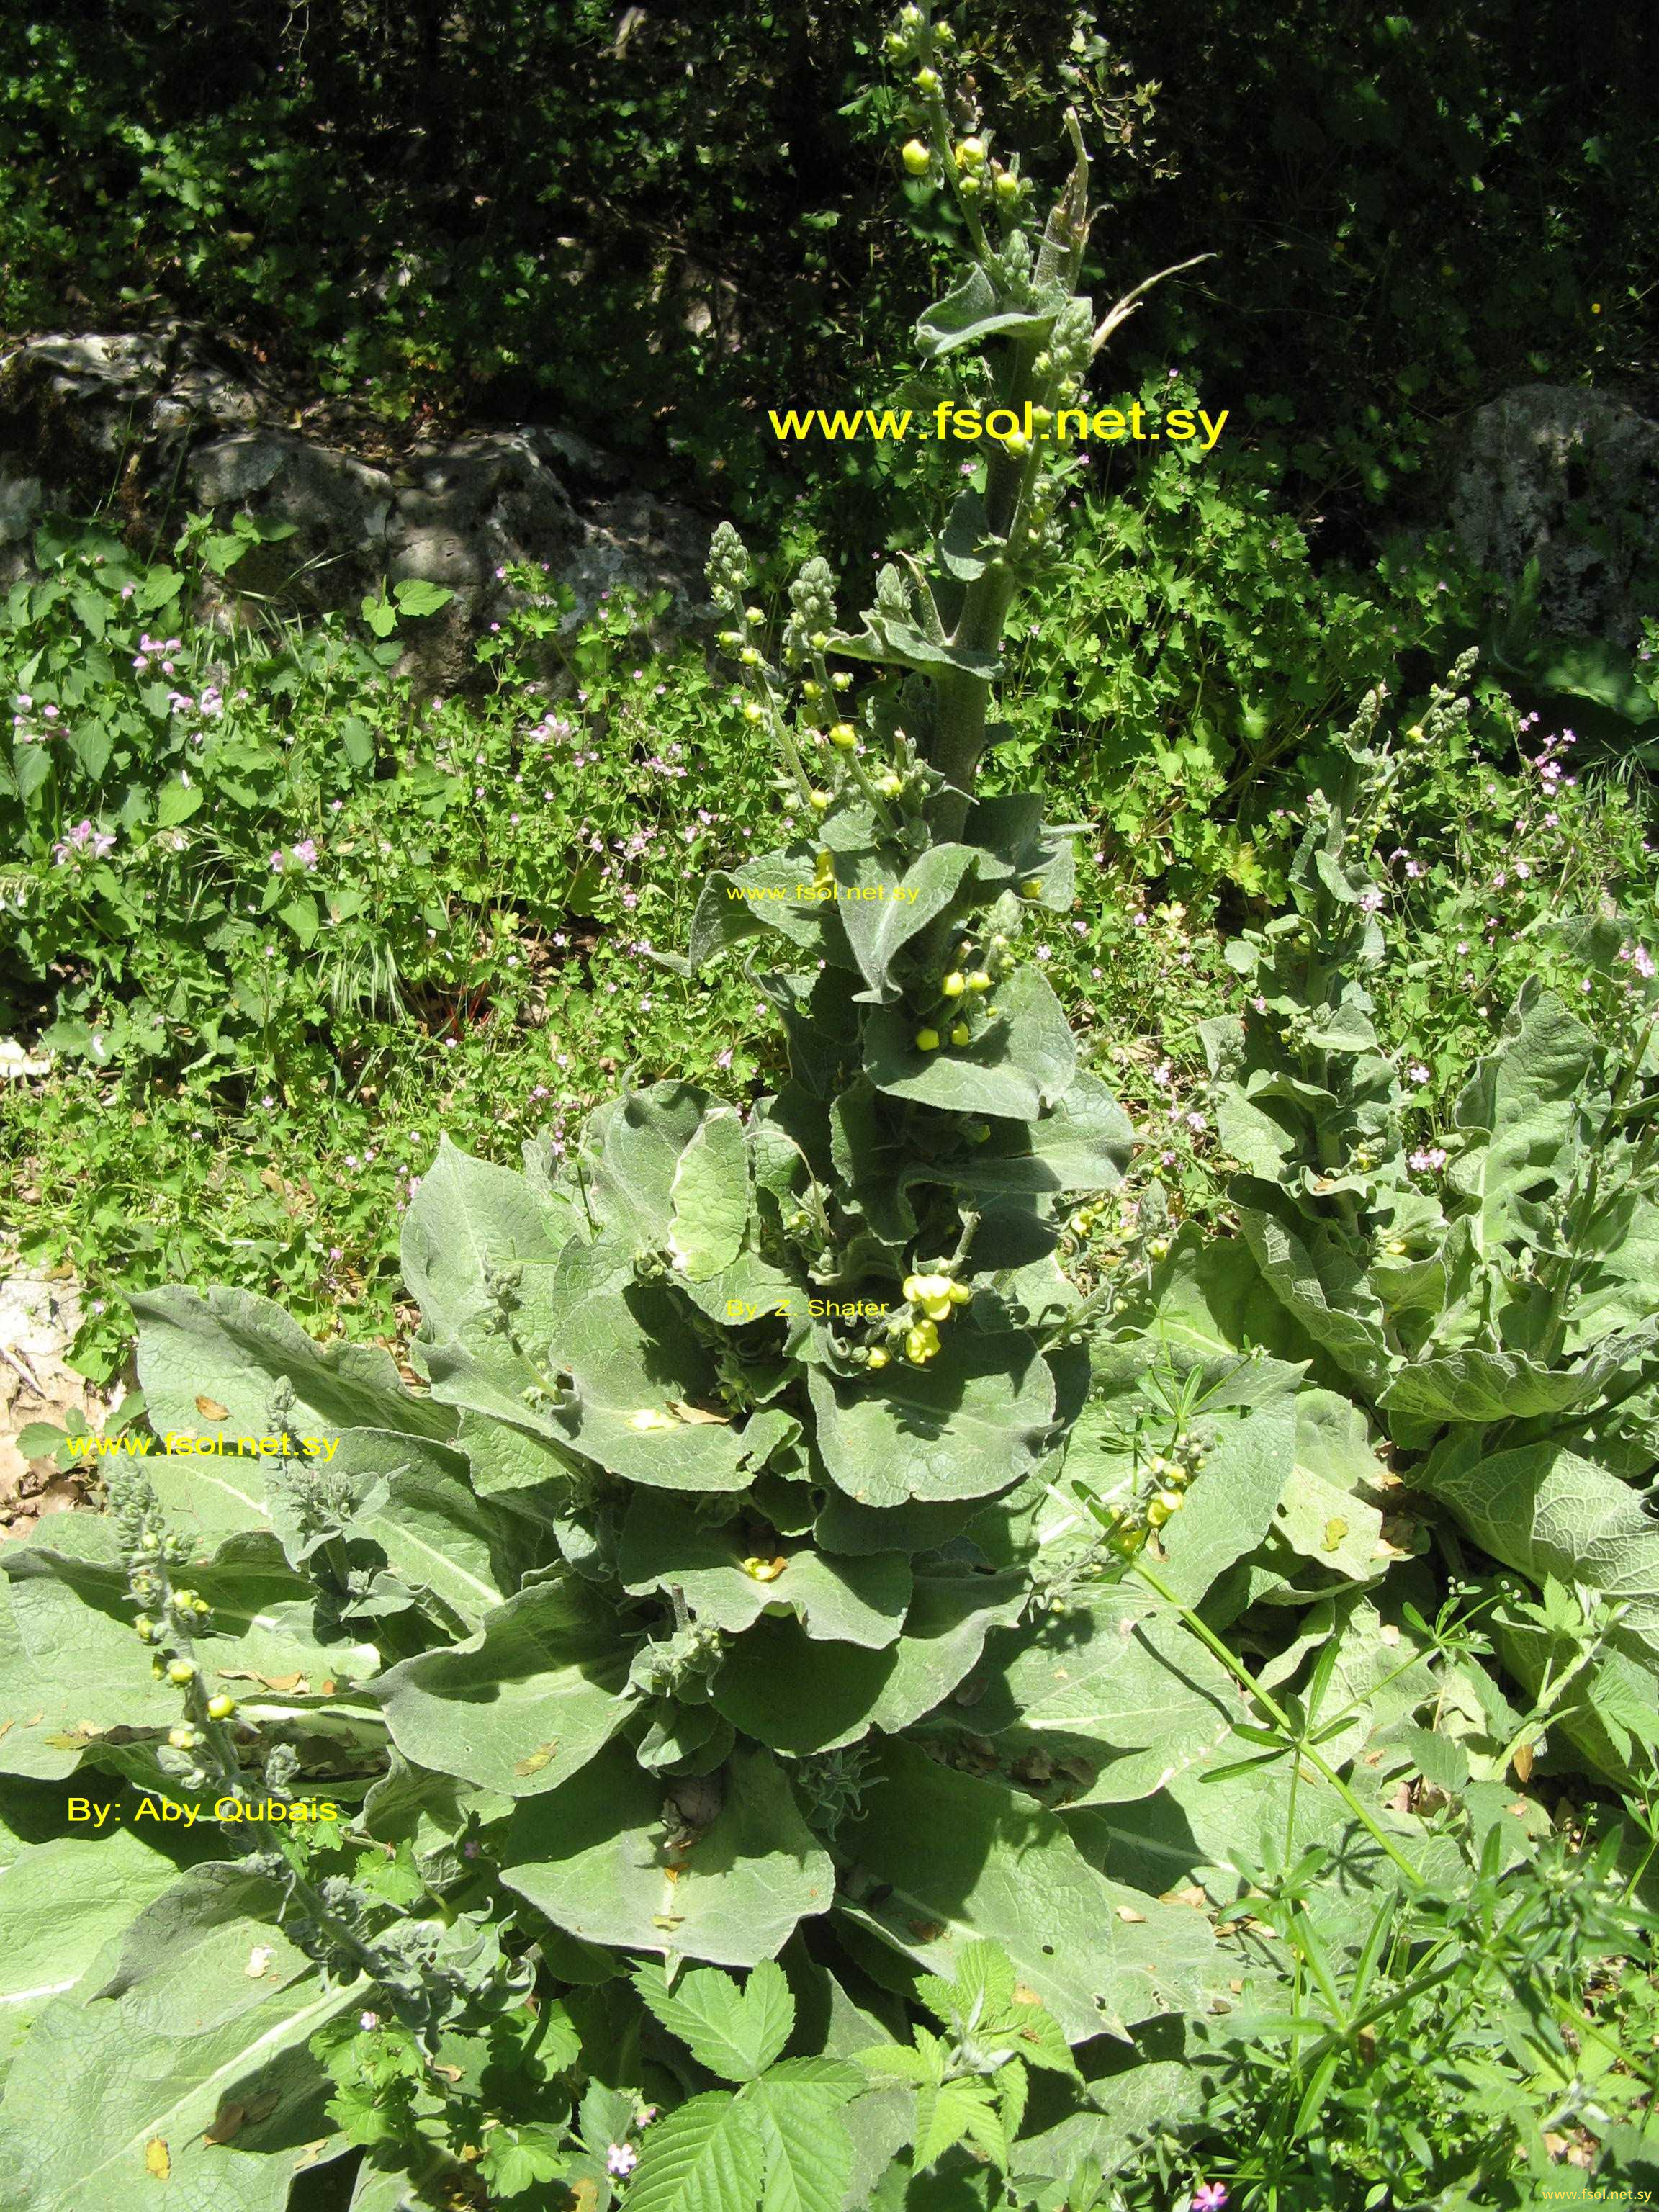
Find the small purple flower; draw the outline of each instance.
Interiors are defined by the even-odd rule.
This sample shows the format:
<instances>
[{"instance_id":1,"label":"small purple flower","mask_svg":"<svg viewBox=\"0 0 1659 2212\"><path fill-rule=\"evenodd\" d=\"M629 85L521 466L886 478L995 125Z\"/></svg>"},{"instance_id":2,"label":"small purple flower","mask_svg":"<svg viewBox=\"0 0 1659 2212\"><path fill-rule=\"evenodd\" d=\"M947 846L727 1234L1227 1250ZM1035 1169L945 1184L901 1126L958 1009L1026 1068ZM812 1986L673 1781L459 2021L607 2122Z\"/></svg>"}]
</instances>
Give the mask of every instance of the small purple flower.
<instances>
[{"instance_id":1,"label":"small purple flower","mask_svg":"<svg viewBox=\"0 0 1659 2212\"><path fill-rule=\"evenodd\" d=\"M638 2152L629 2143L610 2145L606 2155L606 2170L610 2175L618 2178L625 2177L632 2172L638 2162Z\"/></svg>"},{"instance_id":2,"label":"small purple flower","mask_svg":"<svg viewBox=\"0 0 1659 2212\"><path fill-rule=\"evenodd\" d=\"M1228 2201L1229 2193L1224 2185L1215 2184L1200 2184L1195 2188L1191 2201L1192 2212L1220 2212Z\"/></svg>"},{"instance_id":3,"label":"small purple flower","mask_svg":"<svg viewBox=\"0 0 1659 2212\"><path fill-rule=\"evenodd\" d=\"M1413 1084L1419 1085L1428 1083L1431 1079L1431 1072L1427 1066L1420 1063L1413 1063L1408 1070L1409 1079Z\"/></svg>"}]
</instances>

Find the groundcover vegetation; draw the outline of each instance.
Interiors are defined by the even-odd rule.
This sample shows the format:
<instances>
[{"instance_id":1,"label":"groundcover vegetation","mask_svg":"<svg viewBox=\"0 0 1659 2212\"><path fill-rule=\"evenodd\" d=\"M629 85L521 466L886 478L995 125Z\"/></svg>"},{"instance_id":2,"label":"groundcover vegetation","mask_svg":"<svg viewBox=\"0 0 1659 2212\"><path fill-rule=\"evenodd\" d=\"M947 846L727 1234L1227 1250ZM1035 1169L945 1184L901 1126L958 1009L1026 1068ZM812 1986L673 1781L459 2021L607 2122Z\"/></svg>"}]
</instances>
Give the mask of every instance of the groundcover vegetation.
<instances>
[{"instance_id":1,"label":"groundcover vegetation","mask_svg":"<svg viewBox=\"0 0 1659 2212\"><path fill-rule=\"evenodd\" d=\"M882 566L867 604L814 556L770 617L738 533L718 530L708 570L730 696L778 842L704 869L677 944L646 946L664 994L758 993L783 1033L760 1097L653 1079L527 1137L516 1169L445 1140L404 1196L409 1358L307 1331L253 1289L168 1283L135 1294L137 1383L105 1437L106 1511L55 1516L0 1559L5 2068L0 2203L60 2211L458 2206L702 2212L1525 2205L1653 2184L1651 1863L1659 1841L1659 1538L1644 1504L1659 1418L1654 967L1638 922L1559 860L1536 946L1457 945L1445 974L1514 986L1425 1127L1421 1066L1400 1036L1432 965L1401 944L1405 882L1432 884L1457 927L1466 826L1435 817L1489 701L1466 653L1406 720L1380 684L1352 698L1281 847L1279 890L1224 946L1236 990L1194 1016L1205 1103L1126 1112L1106 1030L1068 1018L1051 939L1083 905L1079 829L996 764L1025 757L1004 653L1057 571L1080 463L1041 436L1135 306L1081 294L1091 167L1073 118L1070 181L1040 197L975 112L947 27L907 7L892 33L904 172L955 205L966 246L915 340L937 387L1027 411L957 484L921 552ZM254 923L224 900L181 1012L155 973L120 974L123 1051L188 1020L232 1061L260 1036L262 924L315 939L317 840L285 840ZM215 689L168 711L165 832L189 827L192 773L263 792L284 771L274 739L204 751ZM25 616L43 636L76 594L165 657L170 598L109 547ZM1546 739L1504 836L1513 867L1575 803L1565 740ZM440 923L406 888L386 925L409 993ZM64 824L56 881L84 886L121 830ZM1207 1206L1178 1203L1194 1135L1218 1146ZM361 732L313 774L347 807ZM34 921L52 956L74 944L70 892ZM237 994L209 1016L210 953L233 963ZM143 700L111 742L150 755ZM611 682L602 623L582 675Z\"/></svg>"}]
</instances>

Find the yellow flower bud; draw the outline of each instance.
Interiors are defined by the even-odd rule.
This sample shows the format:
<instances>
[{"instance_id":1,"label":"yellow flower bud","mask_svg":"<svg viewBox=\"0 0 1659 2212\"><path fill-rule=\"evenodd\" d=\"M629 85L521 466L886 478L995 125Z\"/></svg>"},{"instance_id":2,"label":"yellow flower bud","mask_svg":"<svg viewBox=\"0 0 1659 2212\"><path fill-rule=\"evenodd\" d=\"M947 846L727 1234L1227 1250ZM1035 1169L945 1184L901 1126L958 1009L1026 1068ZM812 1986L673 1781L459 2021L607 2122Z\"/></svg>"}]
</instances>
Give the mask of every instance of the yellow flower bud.
<instances>
[{"instance_id":1,"label":"yellow flower bud","mask_svg":"<svg viewBox=\"0 0 1659 2212\"><path fill-rule=\"evenodd\" d=\"M931 94L939 89L940 82L938 73L930 67L924 66L918 71L915 79L915 87L925 94Z\"/></svg>"},{"instance_id":2,"label":"yellow flower bud","mask_svg":"<svg viewBox=\"0 0 1659 2212\"><path fill-rule=\"evenodd\" d=\"M939 1031L932 1027L924 1027L916 1032L915 1041L916 1048L923 1052L931 1052L939 1048L941 1040Z\"/></svg>"},{"instance_id":3,"label":"yellow flower bud","mask_svg":"<svg viewBox=\"0 0 1659 2212\"><path fill-rule=\"evenodd\" d=\"M167 1668L167 1679L175 1685L181 1686L186 1685L195 1678L197 1669L194 1663L187 1659L179 1658L169 1662Z\"/></svg>"},{"instance_id":4,"label":"yellow flower bud","mask_svg":"<svg viewBox=\"0 0 1659 2212\"><path fill-rule=\"evenodd\" d=\"M744 720L753 726L765 720L764 709L757 702L751 700L745 702L743 708Z\"/></svg>"},{"instance_id":5,"label":"yellow flower bud","mask_svg":"<svg viewBox=\"0 0 1659 2212\"><path fill-rule=\"evenodd\" d=\"M911 176L920 177L927 174L931 167L932 158L931 150L926 143L918 138L912 138L902 147L901 157L905 168Z\"/></svg>"},{"instance_id":6,"label":"yellow flower bud","mask_svg":"<svg viewBox=\"0 0 1659 2212\"><path fill-rule=\"evenodd\" d=\"M858 734L854 726L844 721L838 721L831 726L829 735L831 743L841 749L852 749L858 743Z\"/></svg>"},{"instance_id":7,"label":"yellow flower bud","mask_svg":"<svg viewBox=\"0 0 1659 2212\"><path fill-rule=\"evenodd\" d=\"M966 1024L959 1023L952 1027L950 1032L950 1039L953 1046L959 1048L968 1045L972 1040L972 1031Z\"/></svg>"},{"instance_id":8,"label":"yellow flower bud","mask_svg":"<svg viewBox=\"0 0 1659 2212\"><path fill-rule=\"evenodd\" d=\"M809 804L815 811L822 812L827 811L830 805L830 796L827 792L814 790L809 793Z\"/></svg>"},{"instance_id":9,"label":"yellow flower bud","mask_svg":"<svg viewBox=\"0 0 1659 2212\"><path fill-rule=\"evenodd\" d=\"M1036 899L1042 896L1043 887L1041 878L1033 877L1025 880L1020 886L1021 895L1029 899Z\"/></svg>"},{"instance_id":10,"label":"yellow flower bud","mask_svg":"<svg viewBox=\"0 0 1659 2212\"><path fill-rule=\"evenodd\" d=\"M1157 1493L1152 1504L1161 1507L1165 1518L1182 1510L1184 1504L1184 1499L1177 1491L1166 1487Z\"/></svg>"},{"instance_id":11,"label":"yellow flower bud","mask_svg":"<svg viewBox=\"0 0 1659 2212\"><path fill-rule=\"evenodd\" d=\"M884 1369L890 1364L890 1356L887 1351L879 1346L871 1349L868 1360L868 1365L872 1370Z\"/></svg>"},{"instance_id":12,"label":"yellow flower bud","mask_svg":"<svg viewBox=\"0 0 1659 2212\"><path fill-rule=\"evenodd\" d=\"M951 1304L959 1306L969 1303L973 1294L971 1289L966 1285L953 1281L951 1285L948 1295Z\"/></svg>"},{"instance_id":13,"label":"yellow flower bud","mask_svg":"<svg viewBox=\"0 0 1659 2212\"><path fill-rule=\"evenodd\" d=\"M224 1721L232 1717L237 1710L235 1698L225 1693L219 1693L210 1698L207 1708L210 1717L216 1721Z\"/></svg>"},{"instance_id":14,"label":"yellow flower bud","mask_svg":"<svg viewBox=\"0 0 1659 2212\"><path fill-rule=\"evenodd\" d=\"M877 781L876 788L882 796L888 798L896 798L902 793L903 787L902 781L896 774L890 772L883 775Z\"/></svg>"},{"instance_id":15,"label":"yellow flower bud","mask_svg":"<svg viewBox=\"0 0 1659 2212\"><path fill-rule=\"evenodd\" d=\"M987 971L981 969L969 972L964 980L968 992L978 994L988 992L991 988L992 979Z\"/></svg>"},{"instance_id":16,"label":"yellow flower bud","mask_svg":"<svg viewBox=\"0 0 1659 2212\"><path fill-rule=\"evenodd\" d=\"M948 998L956 998L962 994L965 988L965 978L960 971L952 971L945 976L941 984L942 994Z\"/></svg>"},{"instance_id":17,"label":"yellow flower bud","mask_svg":"<svg viewBox=\"0 0 1659 2212\"><path fill-rule=\"evenodd\" d=\"M958 143L955 149L956 163L959 170L975 171L983 167L986 160L986 150L983 140L976 137L969 137Z\"/></svg>"}]
</instances>

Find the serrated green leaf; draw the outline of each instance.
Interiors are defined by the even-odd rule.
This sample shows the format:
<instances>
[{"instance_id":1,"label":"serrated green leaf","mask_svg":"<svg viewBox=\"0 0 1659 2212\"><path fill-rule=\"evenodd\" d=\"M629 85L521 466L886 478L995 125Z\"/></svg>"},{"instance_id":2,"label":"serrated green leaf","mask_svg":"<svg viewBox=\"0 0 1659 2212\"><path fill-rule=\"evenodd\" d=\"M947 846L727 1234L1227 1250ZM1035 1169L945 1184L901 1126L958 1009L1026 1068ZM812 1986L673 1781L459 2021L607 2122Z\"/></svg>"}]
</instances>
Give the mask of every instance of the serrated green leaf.
<instances>
[{"instance_id":1,"label":"serrated green leaf","mask_svg":"<svg viewBox=\"0 0 1659 2212\"><path fill-rule=\"evenodd\" d=\"M752 1967L744 1984L714 1968L692 1969L682 1974L670 1990L660 1967L646 1966L632 1977L644 2003L660 2024L685 2044L700 2063L733 2085L754 2081L777 2059L794 2025L795 2009L787 1979L775 1960L766 1960Z\"/></svg>"},{"instance_id":2,"label":"serrated green leaf","mask_svg":"<svg viewBox=\"0 0 1659 2212\"><path fill-rule=\"evenodd\" d=\"M765 2152L757 2116L744 2100L716 2091L696 2096L658 2120L647 2133L639 2162L629 2183L628 2203L631 2212L752 2212L763 2185Z\"/></svg>"}]
</instances>

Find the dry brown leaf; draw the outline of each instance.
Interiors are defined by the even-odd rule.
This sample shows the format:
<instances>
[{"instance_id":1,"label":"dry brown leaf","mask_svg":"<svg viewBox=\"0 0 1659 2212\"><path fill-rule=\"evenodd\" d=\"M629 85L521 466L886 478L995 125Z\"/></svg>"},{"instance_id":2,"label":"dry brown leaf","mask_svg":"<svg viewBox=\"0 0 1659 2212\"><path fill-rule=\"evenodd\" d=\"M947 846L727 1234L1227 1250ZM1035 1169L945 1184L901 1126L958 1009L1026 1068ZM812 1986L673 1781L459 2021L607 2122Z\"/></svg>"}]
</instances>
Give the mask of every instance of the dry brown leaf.
<instances>
[{"instance_id":1,"label":"dry brown leaf","mask_svg":"<svg viewBox=\"0 0 1659 2212\"><path fill-rule=\"evenodd\" d=\"M146 2171L155 2179L164 2181L169 2179L171 2171L170 2152L166 2140L158 2136L149 2139L145 2147L144 2161Z\"/></svg>"},{"instance_id":2,"label":"dry brown leaf","mask_svg":"<svg viewBox=\"0 0 1659 2212\"><path fill-rule=\"evenodd\" d=\"M1137 1910L1126 1905L1119 1905L1115 1909L1116 1917L1121 1921L1127 1923L1140 1923L1146 1921L1146 1916Z\"/></svg>"},{"instance_id":3,"label":"dry brown leaf","mask_svg":"<svg viewBox=\"0 0 1659 2212\"><path fill-rule=\"evenodd\" d=\"M194 1400L197 1409L204 1418L216 1422L226 1419L228 1416L228 1408L218 1401L204 1394L197 1394Z\"/></svg>"},{"instance_id":4,"label":"dry brown leaf","mask_svg":"<svg viewBox=\"0 0 1659 2212\"><path fill-rule=\"evenodd\" d=\"M731 1425L732 1417L706 1410L684 1401L671 1399L667 1401L670 1408L683 1422L693 1425Z\"/></svg>"},{"instance_id":5,"label":"dry brown leaf","mask_svg":"<svg viewBox=\"0 0 1659 2212\"><path fill-rule=\"evenodd\" d=\"M552 1739L544 1742L514 1764L514 1772L520 1777L528 1777L541 1771L550 1762L557 1747L557 1739Z\"/></svg>"}]
</instances>

